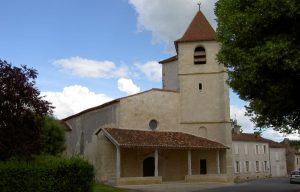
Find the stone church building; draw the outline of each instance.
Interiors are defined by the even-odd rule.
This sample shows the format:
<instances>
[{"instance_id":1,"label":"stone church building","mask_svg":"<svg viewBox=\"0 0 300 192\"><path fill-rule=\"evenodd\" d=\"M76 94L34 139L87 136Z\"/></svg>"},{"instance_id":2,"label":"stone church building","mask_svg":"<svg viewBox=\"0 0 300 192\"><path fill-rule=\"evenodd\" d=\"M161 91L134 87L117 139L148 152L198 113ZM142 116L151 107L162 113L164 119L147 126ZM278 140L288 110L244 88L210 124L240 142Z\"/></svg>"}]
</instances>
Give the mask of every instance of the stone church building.
<instances>
[{"instance_id":1,"label":"stone church building","mask_svg":"<svg viewBox=\"0 0 300 192\"><path fill-rule=\"evenodd\" d=\"M208 182L232 182L232 153L230 147L232 146L231 127L229 112L229 91L226 82L227 76L226 69L216 61L216 55L220 46L216 41L215 32L200 10L194 18L182 37L174 42L176 49L177 55L161 61L163 76L163 89L153 89L133 95L117 99L99 106L94 107L63 119L69 130L67 134L67 145L66 154L71 155L83 155L95 168L97 181L116 185L161 183L167 181Z\"/></svg>"}]
</instances>

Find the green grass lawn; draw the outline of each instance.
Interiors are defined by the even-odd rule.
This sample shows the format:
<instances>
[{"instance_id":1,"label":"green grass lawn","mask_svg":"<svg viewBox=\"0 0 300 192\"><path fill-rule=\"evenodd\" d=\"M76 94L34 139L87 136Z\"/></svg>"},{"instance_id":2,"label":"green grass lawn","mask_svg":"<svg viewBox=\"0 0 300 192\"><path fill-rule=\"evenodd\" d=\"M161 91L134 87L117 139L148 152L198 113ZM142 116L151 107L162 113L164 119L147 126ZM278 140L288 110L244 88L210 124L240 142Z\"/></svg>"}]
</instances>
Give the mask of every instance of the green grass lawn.
<instances>
[{"instance_id":1,"label":"green grass lawn","mask_svg":"<svg viewBox=\"0 0 300 192\"><path fill-rule=\"evenodd\" d=\"M126 190L117 188L110 186L99 184L95 184L94 183L93 192L126 192Z\"/></svg>"}]
</instances>

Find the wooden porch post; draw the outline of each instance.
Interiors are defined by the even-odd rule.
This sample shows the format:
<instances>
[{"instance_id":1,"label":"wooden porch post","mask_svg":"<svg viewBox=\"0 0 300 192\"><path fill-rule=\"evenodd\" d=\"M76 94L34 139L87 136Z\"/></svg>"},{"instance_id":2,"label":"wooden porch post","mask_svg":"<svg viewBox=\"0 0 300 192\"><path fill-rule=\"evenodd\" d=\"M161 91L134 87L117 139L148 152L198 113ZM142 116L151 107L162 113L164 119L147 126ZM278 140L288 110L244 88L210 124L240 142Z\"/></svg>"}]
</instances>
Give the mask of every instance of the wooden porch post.
<instances>
[{"instance_id":1,"label":"wooden porch post","mask_svg":"<svg viewBox=\"0 0 300 192\"><path fill-rule=\"evenodd\" d=\"M158 177L158 149L155 149L155 167L154 176L157 177Z\"/></svg>"},{"instance_id":2,"label":"wooden porch post","mask_svg":"<svg viewBox=\"0 0 300 192\"><path fill-rule=\"evenodd\" d=\"M217 150L216 160L217 164L217 174L220 174L220 157L219 150Z\"/></svg>"},{"instance_id":3,"label":"wooden porch post","mask_svg":"<svg viewBox=\"0 0 300 192\"><path fill-rule=\"evenodd\" d=\"M116 146L116 178L120 178L121 173L120 170L121 163L120 162L120 147L118 146Z\"/></svg>"},{"instance_id":4,"label":"wooden porch post","mask_svg":"<svg viewBox=\"0 0 300 192\"><path fill-rule=\"evenodd\" d=\"M188 174L189 176L192 175L192 171L191 158L191 151L189 148L188 153Z\"/></svg>"}]
</instances>

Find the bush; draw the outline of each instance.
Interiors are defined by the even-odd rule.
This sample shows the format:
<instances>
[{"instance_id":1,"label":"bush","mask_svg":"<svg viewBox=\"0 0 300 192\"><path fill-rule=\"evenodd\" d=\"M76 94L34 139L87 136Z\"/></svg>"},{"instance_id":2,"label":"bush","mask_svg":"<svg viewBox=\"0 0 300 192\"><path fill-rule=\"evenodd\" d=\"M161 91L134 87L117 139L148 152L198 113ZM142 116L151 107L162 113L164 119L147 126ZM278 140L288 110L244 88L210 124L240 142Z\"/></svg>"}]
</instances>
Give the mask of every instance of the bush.
<instances>
[{"instance_id":1,"label":"bush","mask_svg":"<svg viewBox=\"0 0 300 192\"><path fill-rule=\"evenodd\" d=\"M1 162L0 165L0 191L3 192L69 192L91 192L93 183L94 173L93 167L87 162L79 158L75 157L69 159L65 158L51 157L39 157L33 161L29 162L22 161L22 162L15 161Z\"/></svg>"}]
</instances>

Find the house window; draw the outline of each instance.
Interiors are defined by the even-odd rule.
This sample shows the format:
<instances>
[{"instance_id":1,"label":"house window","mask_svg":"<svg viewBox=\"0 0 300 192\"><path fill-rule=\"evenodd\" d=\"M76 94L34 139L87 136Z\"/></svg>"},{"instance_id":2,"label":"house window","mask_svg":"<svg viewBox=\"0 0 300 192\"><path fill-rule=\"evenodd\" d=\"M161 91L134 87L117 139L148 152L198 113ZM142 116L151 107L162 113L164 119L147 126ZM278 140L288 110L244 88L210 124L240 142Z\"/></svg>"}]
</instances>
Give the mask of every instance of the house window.
<instances>
[{"instance_id":1,"label":"house window","mask_svg":"<svg viewBox=\"0 0 300 192\"><path fill-rule=\"evenodd\" d=\"M240 173L240 165L239 161L236 161L235 164L235 173Z\"/></svg>"},{"instance_id":2,"label":"house window","mask_svg":"<svg viewBox=\"0 0 300 192\"><path fill-rule=\"evenodd\" d=\"M259 154L259 145L256 145L255 148L255 154Z\"/></svg>"},{"instance_id":3,"label":"house window","mask_svg":"<svg viewBox=\"0 0 300 192\"><path fill-rule=\"evenodd\" d=\"M248 148L247 144L244 145L245 152L246 156L248 153Z\"/></svg>"},{"instance_id":4,"label":"house window","mask_svg":"<svg viewBox=\"0 0 300 192\"><path fill-rule=\"evenodd\" d=\"M234 144L234 154L239 154L239 149L238 144Z\"/></svg>"},{"instance_id":5,"label":"house window","mask_svg":"<svg viewBox=\"0 0 300 192\"><path fill-rule=\"evenodd\" d=\"M249 172L250 168L249 167L249 161L246 161L245 164L245 171L248 172Z\"/></svg>"},{"instance_id":6,"label":"house window","mask_svg":"<svg viewBox=\"0 0 300 192\"><path fill-rule=\"evenodd\" d=\"M255 171L258 172L259 172L259 161L256 161L255 164Z\"/></svg>"},{"instance_id":7,"label":"house window","mask_svg":"<svg viewBox=\"0 0 300 192\"><path fill-rule=\"evenodd\" d=\"M299 160L297 156L297 166L299 164Z\"/></svg>"},{"instance_id":8,"label":"house window","mask_svg":"<svg viewBox=\"0 0 300 192\"><path fill-rule=\"evenodd\" d=\"M264 161L264 171L267 172L268 168L267 161Z\"/></svg>"},{"instance_id":9,"label":"house window","mask_svg":"<svg viewBox=\"0 0 300 192\"><path fill-rule=\"evenodd\" d=\"M194 64L206 64L206 56L205 49L202 47L197 47L194 52Z\"/></svg>"},{"instance_id":10,"label":"house window","mask_svg":"<svg viewBox=\"0 0 300 192\"><path fill-rule=\"evenodd\" d=\"M267 150L266 149L266 145L263 145L263 152L265 155Z\"/></svg>"}]
</instances>

